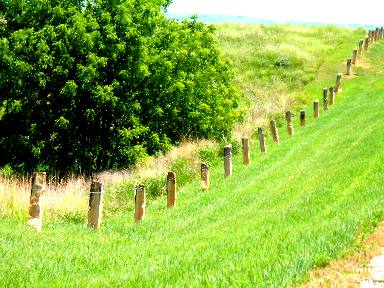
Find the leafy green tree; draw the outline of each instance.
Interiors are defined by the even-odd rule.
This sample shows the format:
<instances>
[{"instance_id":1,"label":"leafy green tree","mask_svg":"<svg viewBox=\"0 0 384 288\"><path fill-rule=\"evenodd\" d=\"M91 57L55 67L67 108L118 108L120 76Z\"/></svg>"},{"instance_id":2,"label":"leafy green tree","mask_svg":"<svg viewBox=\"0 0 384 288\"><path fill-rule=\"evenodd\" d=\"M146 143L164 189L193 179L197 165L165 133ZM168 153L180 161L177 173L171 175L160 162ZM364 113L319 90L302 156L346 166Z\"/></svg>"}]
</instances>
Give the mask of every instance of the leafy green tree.
<instances>
[{"instance_id":1,"label":"leafy green tree","mask_svg":"<svg viewBox=\"0 0 384 288\"><path fill-rule=\"evenodd\" d=\"M181 22L167 19L163 11L171 1L157 0L97 0L84 2L75 0L0 0L0 13L8 23L0 30L0 100L2 104L0 124L0 145L1 153L0 166L7 164L20 171L28 171L39 168L55 171L89 174L106 169L126 167L145 155L162 152L185 137L224 138L229 136L233 124L240 117L237 108L238 95L232 83L231 64L219 54L213 34L213 27L198 22L194 19Z\"/></svg>"}]
</instances>

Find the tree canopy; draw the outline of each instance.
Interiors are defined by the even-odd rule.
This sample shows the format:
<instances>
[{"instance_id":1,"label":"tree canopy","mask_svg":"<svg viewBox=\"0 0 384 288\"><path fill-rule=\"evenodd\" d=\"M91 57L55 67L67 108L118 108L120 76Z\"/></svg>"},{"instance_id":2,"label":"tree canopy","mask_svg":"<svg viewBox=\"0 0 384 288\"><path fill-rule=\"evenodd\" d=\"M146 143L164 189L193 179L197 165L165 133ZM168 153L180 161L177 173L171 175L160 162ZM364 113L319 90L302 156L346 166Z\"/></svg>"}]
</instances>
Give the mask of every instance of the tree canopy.
<instances>
[{"instance_id":1,"label":"tree canopy","mask_svg":"<svg viewBox=\"0 0 384 288\"><path fill-rule=\"evenodd\" d=\"M0 27L0 167L7 164L19 171L29 171L35 169L88 174L105 169L126 167L145 155L164 151L184 137L221 138L229 136L234 123L239 117L238 106L238 95L232 81L233 77L230 62L219 53L213 33L215 28L192 19L180 22L166 18L163 11L171 2L163 0L95 0L86 2L78 0L0 0L0 17L4 22Z\"/></svg>"}]
</instances>

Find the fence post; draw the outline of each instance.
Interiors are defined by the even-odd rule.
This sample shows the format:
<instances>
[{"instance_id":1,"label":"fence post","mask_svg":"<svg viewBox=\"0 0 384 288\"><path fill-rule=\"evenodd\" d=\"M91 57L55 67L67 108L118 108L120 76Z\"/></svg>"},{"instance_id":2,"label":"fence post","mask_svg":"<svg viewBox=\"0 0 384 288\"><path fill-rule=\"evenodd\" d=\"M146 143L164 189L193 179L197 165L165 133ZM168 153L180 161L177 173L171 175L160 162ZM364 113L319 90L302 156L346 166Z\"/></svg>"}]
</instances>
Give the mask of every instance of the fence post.
<instances>
[{"instance_id":1,"label":"fence post","mask_svg":"<svg viewBox=\"0 0 384 288\"><path fill-rule=\"evenodd\" d=\"M134 218L135 222L137 222L143 220L145 216L146 202L145 186L141 184L135 186L135 207Z\"/></svg>"},{"instance_id":2,"label":"fence post","mask_svg":"<svg viewBox=\"0 0 384 288\"><path fill-rule=\"evenodd\" d=\"M209 187L209 169L208 164L204 163L201 163L201 178L202 188L203 190L207 190Z\"/></svg>"},{"instance_id":3,"label":"fence post","mask_svg":"<svg viewBox=\"0 0 384 288\"><path fill-rule=\"evenodd\" d=\"M314 118L318 118L319 116L319 101L317 98L314 102Z\"/></svg>"},{"instance_id":4,"label":"fence post","mask_svg":"<svg viewBox=\"0 0 384 288\"><path fill-rule=\"evenodd\" d=\"M40 198L45 190L46 180L46 173L44 172L40 173L36 171L33 175L31 183L30 205L29 208L29 218L28 225L32 228L37 231L41 231L42 227L42 208L40 202Z\"/></svg>"},{"instance_id":5,"label":"fence post","mask_svg":"<svg viewBox=\"0 0 384 288\"><path fill-rule=\"evenodd\" d=\"M275 120L271 120L270 123L271 130L273 138L275 143L278 144L279 142L279 137L277 128Z\"/></svg>"},{"instance_id":6,"label":"fence post","mask_svg":"<svg viewBox=\"0 0 384 288\"><path fill-rule=\"evenodd\" d=\"M348 59L347 62L347 68L346 75L351 76L352 74L352 59Z\"/></svg>"},{"instance_id":7,"label":"fence post","mask_svg":"<svg viewBox=\"0 0 384 288\"><path fill-rule=\"evenodd\" d=\"M176 174L173 172L168 172L167 177L167 207L174 207L176 204L177 193L176 188Z\"/></svg>"},{"instance_id":8,"label":"fence post","mask_svg":"<svg viewBox=\"0 0 384 288\"><path fill-rule=\"evenodd\" d=\"M301 126L305 126L306 124L306 110L300 110L300 124Z\"/></svg>"},{"instance_id":9,"label":"fence post","mask_svg":"<svg viewBox=\"0 0 384 288\"><path fill-rule=\"evenodd\" d=\"M323 91L323 97L324 111L327 111L328 109L328 88L324 88Z\"/></svg>"},{"instance_id":10,"label":"fence post","mask_svg":"<svg viewBox=\"0 0 384 288\"><path fill-rule=\"evenodd\" d=\"M342 73L338 73L337 75L335 89L334 87L334 92L337 93L341 92L341 90L340 85L341 87L342 78L343 74Z\"/></svg>"},{"instance_id":11,"label":"fence post","mask_svg":"<svg viewBox=\"0 0 384 288\"><path fill-rule=\"evenodd\" d=\"M353 65L356 65L357 61L357 58L358 50L356 47L353 51L353 55L352 62Z\"/></svg>"},{"instance_id":12,"label":"fence post","mask_svg":"<svg viewBox=\"0 0 384 288\"><path fill-rule=\"evenodd\" d=\"M260 151L263 153L267 152L265 141L265 138L263 134L263 129L262 127L258 127L258 135L260 146Z\"/></svg>"},{"instance_id":13,"label":"fence post","mask_svg":"<svg viewBox=\"0 0 384 288\"><path fill-rule=\"evenodd\" d=\"M292 118L293 116L291 112L289 110L287 113L286 111L286 116L287 124L288 134L290 135L294 135L294 130Z\"/></svg>"},{"instance_id":14,"label":"fence post","mask_svg":"<svg viewBox=\"0 0 384 288\"><path fill-rule=\"evenodd\" d=\"M363 52L363 47L364 41L362 38L359 42L358 49L358 55L360 55L361 56Z\"/></svg>"},{"instance_id":15,"label":"fence post","mask_svg":"<svg viewBox=\"0 0 384 288\"><path fill-rule=\"evenodd\" d=\"M364 48L365 52L367 52L369 47L369 38L367 35L364 40Z\"/></svg>"},{"instance_id":16,"label":"fence post","mask_svg":"<svg viewBox=\"0 0 384 288\"><path fill-rule=\"evenodd\" d=\"M375 41L378 41L379 39L379 30L377 27L375 30Z\"/></svg>"},{"instance_id":17,"label":"fence post","mask_svg":"<svg viewBox=\"0 0 384 288\"><path fill-rule=\"evenodd\" d=\"M250 148L249 139L247 137L243 137L242 140L243 159L243 164L245 165L249 165L250 163Z\"/></svg>"},{"instance_id":18,"label":"fence post","mask_svg":"<svg viewBox=\"0 0 384 288\"><path fill-rule=\"evenodd\" d=\"M329 96L330 100L329 103L330 105L334 105L335 101L335 98L334 87L330 87L329 90Z\"/></svg>"},{"instance_id":19,"label":"fence post","mask_svg":"<svg viewBox=\"0 0 384 288\"><path fill-rule=\"evenodd\" d=\"M92 181L90 189L89 207L88 214L88 226L92 228L97 229L100 227L102 218L103 203L103 199L104 185L100 182L96 182Z\"/></svg>"},{"instance_id":20,"label":"fence post","mask_svg":"<svg viewBox=\"0 0 384 288\"><path fill-rule=\"evenodd\" d=\"M232 175L232 146L233 145L229 144L224 147L224 172L225 177L233 176Z\"/></svg>"},{"instance_id":21,"label":"fence post","mask_svg":"<svg viewBox=\"0 0 384 288\"><path fill-rule=\"evenodd\" d=\"M373 31L371 30L370 29L368 34L369 36L369 43L370 45L373 44L374 40L373 35Z\"/></svg>"}]
</instances>

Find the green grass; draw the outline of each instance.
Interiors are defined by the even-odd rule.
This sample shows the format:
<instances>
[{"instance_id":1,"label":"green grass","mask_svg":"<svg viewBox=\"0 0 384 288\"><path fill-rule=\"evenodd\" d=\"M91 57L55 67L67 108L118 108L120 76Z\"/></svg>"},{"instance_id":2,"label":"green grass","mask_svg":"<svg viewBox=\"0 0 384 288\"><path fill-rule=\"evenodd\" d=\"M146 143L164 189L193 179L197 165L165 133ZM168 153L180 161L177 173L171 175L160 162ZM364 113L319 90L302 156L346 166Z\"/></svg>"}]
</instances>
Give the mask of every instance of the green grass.
<instances>
[{"instance_id":1,"label":"green grass","mask_svg":"<svg viewBox=\"0 0 384 288\"><path fill-rule=\"evenodd\" d=\"M306 127L299 127L295 118L295 136L289 137L284 129L280 129L281 144L273 145L271 137L267 138L268 154L260 155L257 143L253 138L251 166L242 166L242 155L235 155L233 177L224 180L222 164L211 166L211 189L203 193L200 189L200 182L196 180L179 190L178 207L167 210L165 197L150 201L147 206L147 219L138 225L133 222L132 203L118 213L105 219L99 232L86 227L86 214L82 221L67 219L45 222L41 233L35 233L26 228L26 219L0 218L0 287L239 287L292 287L305 280L308 271L316 266L322 266L355 246L358 238L369 232L384 216L384 195L382 185L384 154L382 150L384 143L382 113L384 105L384 93L383 64L372 66L371 70L357 69L359 77L343 82L343 93L336 96L336 104L327 112L321 111L320 119L311 119L312 104L306 106L310 116ZM309 85L305 91L314 98L324 84L333 85L339 58L354 47L340 45L342 49L330 58L330 65L319 80ZM384 63L384 42L372 47L370 58L373 64ZM126 198L133 199L132 190L125 190ZM113 193L111 188L105 193Z\"/></svg>"},{"instance_id":2,"label":"green grass","mask_svg":"<svg viewBox=\"0 0 384 288\"><path fill-rule=\"evenodd\" d=\"M323 76L324 69L320 69L326 61L327 66L326 73L334 69L340 69L341 59L350 58L352 54L353 46L367 33L361 29L349 29L332 26L325 26L313 27L290 25L258 25L236 24L218 24L216 33L219 44L223 53L231 59L234 65L236 83L244 97L244 106L254 108L250 110L252 117L267 118L270 113L280 112L288 106L304 104L313 98L305 92L305 87L316 79ZM337 60L333 63L330 58ZM332 62L333 69L329 66Z\"/></svg>"}]
</instances>

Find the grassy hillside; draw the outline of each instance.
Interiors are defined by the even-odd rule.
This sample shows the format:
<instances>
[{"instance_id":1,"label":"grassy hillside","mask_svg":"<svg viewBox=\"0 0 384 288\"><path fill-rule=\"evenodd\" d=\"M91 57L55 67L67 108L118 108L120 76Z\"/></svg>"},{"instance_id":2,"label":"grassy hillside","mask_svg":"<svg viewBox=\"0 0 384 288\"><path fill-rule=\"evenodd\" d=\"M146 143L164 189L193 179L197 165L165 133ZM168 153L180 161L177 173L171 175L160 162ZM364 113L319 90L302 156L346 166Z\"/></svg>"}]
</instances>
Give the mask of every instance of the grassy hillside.
<instances>
[{"instance_id":1,"label":"grassy hillside","mask_svg":"<svg viewBox=\"0 0 384 288\"><path fill-rule=\"evenodd\" d=\"M266 125L268 116L276 117L279 125L284 125L284 111L293 105L298 110L316 95L320 95L323 87L333 81L336 73L345 69L344 60L350 56L352 47L365 32L358 30L352 30L330 26L320 27L309 27L286 25L255 25L223 24L217 26L216 34L222 51L233 60L236 80L244 99L242 107L247 114L245 123L240 123L233 133L238 140L244 132L250 136L259 125ZM149 157L128 171L121 171L99 175L105 182L119 183L110 194L105 209L106 214L110 215L120 211L120 207L125 206L131 200L126 200L125 190L132 190L135 182L144 182L150 195L156 197L164 190L164 175L169 169L176 172L180 183L186 183L199 173L200 156L206 161L211 162L217 153L222 153L222 149L212 148L215 143L198 141L175 148L164 157L154 159ZM89 183L80 178L69 179L65 186L51 186L46 195L46 205L45 214L47 219L66 218L77 219L86 213L87 207L86 200ZM0 174L0 199L0 214L19 218L24 216L28 203L23 200L29 197L29 179L4 179L4 175L12 174L12 170L1 169ZM239 143L231 143L238 149ZM280 61L283 66L274 66ZM70 206L72 202L78 204Z\"/></svg>"},{"instance_id":2,"label":"grassy hillside","mask_svg":"<svg viewBox=\"0 0 384 288\"><path fill-rule=\"evenodd\" d=\"M56 287L60 286L81 287L198 287L291 287L304 280L308 270L341 255L355 244L357 237L369 231L383 216L384 196L382 182L384 154L380 152L384 144L382 109L384 105L383 55L384 43L374 45L370 53L370 70L367 60L356 70L358 77L343 82L343 93L336 96L336 104L327 112L321 111L320 119L314 120L311 116L311 103L306 107L310 115L307 127L298 127L295 117L295 135L289 138L284 128L280 130L281 144L275 145L267 138L268 154L260 155L255 139L253 139L251 166L243 166L240 155L234 156L234 176L224 180L222 163L211 166L211 189L205 193L200 190L200 182L196 180L180 189L177 209L167 209L165 196L148 203L146 220L134 225L132 205L105 220L99 232L86 228L85 219L66 219L45 222L42 233L33 233L26 226L26 219L0 218L0 254L2 258L0 265L0 287ZM325 84L333 85L335 76L334 72L349 54L358 39L357 34L340 46L338 51L330 57L330 65L323 67L318 80L299 92L315 98L322 93L317 89ZM126 197L132 199L132 190L121 190ZM107 189L107 196L113 190Z\"/></svg>"},{"instance_id":3,"label":"grassy hillside","mask_svg":"<svg viewBox=\"0 0 384 288\"><path fill-rule=\"evenodd\" d=\"M323 71L322 64L326 63L326 69L327 73L338 71L342 59L350 57L356 41L366 33L360 29L355 30L331 26L310 27L290 25L256 25L234 24L217 25L216 35L223 53L231 59L234 65L237 85L244 96L244 105L249 113L248 125L243 125L237 129L253 130L254 124L265 124L269 114L283 112L287 107L294 106L299 107L311 100L313 96L305 92L305 87L316 79L329 79L318 73Z\"/></svg>"}]
</instances>

